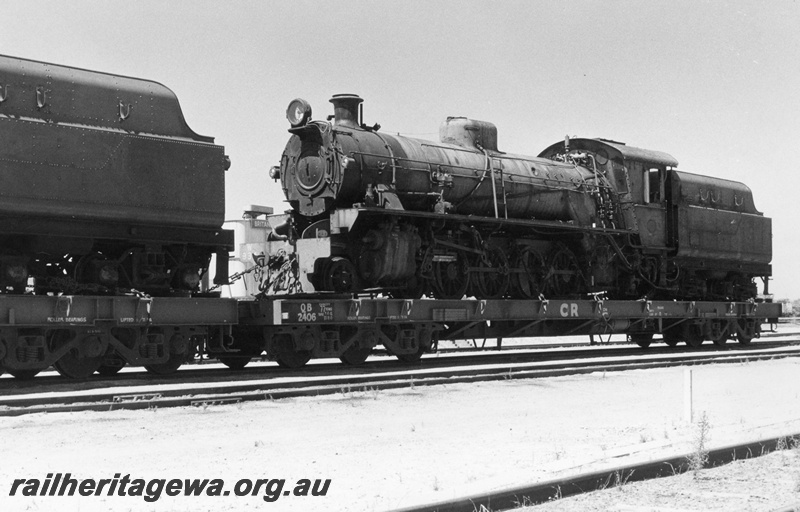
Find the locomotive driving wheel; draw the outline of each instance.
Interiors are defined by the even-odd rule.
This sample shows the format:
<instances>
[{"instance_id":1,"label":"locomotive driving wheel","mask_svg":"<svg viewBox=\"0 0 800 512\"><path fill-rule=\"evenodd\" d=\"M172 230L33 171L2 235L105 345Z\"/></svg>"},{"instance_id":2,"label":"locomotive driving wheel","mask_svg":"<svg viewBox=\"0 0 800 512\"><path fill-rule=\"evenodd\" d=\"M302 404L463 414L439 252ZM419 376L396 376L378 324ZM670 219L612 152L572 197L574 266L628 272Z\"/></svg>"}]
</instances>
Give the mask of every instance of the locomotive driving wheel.
<instances>
[{"instance_id":1,"label":"locomotive driving wheel","mask_svg":"<svg viewBox=\"0 0 800 512\"><path fill-rule=\"evenodd\" d=\"M578 288L580 271L574 254L566 246L560 246L550 256L547 274L545 278L545 286L547 295L555 297L563 297L580 292Z\"/></svg>"},{"instance_id":2,"label":"locomotive driving wheel","mask_svg":"<svg viewBox=\"0 0 800 512\"><path fill-rule=\"evenodd\" d=\"M495 299L502 298L508 289L509 283L509 270L508 260L501 248L491 245L486 250L484 255L482 255L476 265L477 269L473 274L472 281L474 294L476 298L485 299Z\"/></svg>"},{"instance_id":3,"label":"locomotive driving wheel","mask_svg":"<svg viewBox=\"0 0 800 512\"><path fill-rule=\"evenodd\" d=\"M539 253L527 247L520 250L518 254L514 259L513 265L514 271L511 275L510 283L511 285L511 292L514 298L525 299L533 299L538 298L543 289L544 277L543 273L545 268L544 260Z\"/></svg>"},{"instance_id":4,"label":"locomotive driving wheel","mask_svg":"<svg viewBox=\"0 0 800 512\"><path fill-rule=\"evenodd\" d=\"M461 299L464 295L468 287L470 278L466 258L462 253L458 253L454 259L433 262L433 280L431 284L432 291L435 297L439 299Z\"/></svg>"}]
</instances>

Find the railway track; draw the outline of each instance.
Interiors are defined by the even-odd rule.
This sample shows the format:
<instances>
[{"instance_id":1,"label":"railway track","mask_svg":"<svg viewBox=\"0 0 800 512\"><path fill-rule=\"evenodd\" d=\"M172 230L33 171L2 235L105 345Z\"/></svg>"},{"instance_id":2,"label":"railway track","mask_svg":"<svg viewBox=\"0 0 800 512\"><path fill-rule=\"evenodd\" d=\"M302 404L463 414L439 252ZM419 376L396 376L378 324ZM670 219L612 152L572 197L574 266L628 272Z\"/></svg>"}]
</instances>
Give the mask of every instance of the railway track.
<instances>
[{"instance_id":1,"label":"railway track","mask_svg":"<svg viewBox=\"0 0 800 512\"><path fill-rule=\"evenodd\" d=\"M747 347L735 346L721 348L709 346L687 351L656 347L646 350L636 348L600 347L569 350L532 350L450 355L424 358L421 363L412 367L392 360L377 360L358 367L327 363L310 365L302 371L270 371L262 366L235 371L201 367L154 379L149 374L134 372L116 377L69 381L56 377L42 377L26 382L4 379L0 384L0 417L45 412L158 408L194 405L201 406L247 401L389 389L441 384L558 376L597 372L655 368L685 365L729 363L800 356L800 339L790 346L785 342L758 342Z\"/></svg>"}]
</instances>

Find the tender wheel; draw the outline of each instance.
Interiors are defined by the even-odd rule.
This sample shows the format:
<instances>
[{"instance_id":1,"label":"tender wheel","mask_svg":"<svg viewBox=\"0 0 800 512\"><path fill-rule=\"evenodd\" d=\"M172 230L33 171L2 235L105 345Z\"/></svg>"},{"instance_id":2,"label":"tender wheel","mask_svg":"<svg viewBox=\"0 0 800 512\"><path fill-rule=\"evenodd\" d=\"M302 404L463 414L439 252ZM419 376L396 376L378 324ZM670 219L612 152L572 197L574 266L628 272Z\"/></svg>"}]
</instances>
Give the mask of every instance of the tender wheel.
<instances>
[{"instance_id":1,"label":"tender wheel","mask_svg":"<svg viewBox=\"0 0 800 512\"><path fill-rule=\"evenodd\" d=\"M509 285L509 277L508 260L501 248L490 245L486 251L485 256L480 258L476 265L478 269L471 278L476 297L482 299L495 299L502 298L505 294Z\"/></svg>"},{"instance_id":2,"label":"tender wheel","mask_svg":"<svg viewBox=\"0 0 800 512\"><path fill-rule=\"evenodd\" d=\"M100 337L92 335L81 336L75 347L74 346L58 360L54 364L55 369L63 376L75 379L84 379L89 377L103 365L106 346ZM57 330L49 333L49 344L51 352L56 352L66 345L72 342L75 338L69 330Z\"/></svg>"},{"instance_id":3,"label":"tender wheel","mask_svg":"<svg viewBox=\"0 0 800 512\"><path fill-rule=\"evenodd\" d=\"M439 299L461 299L465 294L469 284L470 277L468 271L468 266L465 258L462 253L459 253L454 261L435 261L433 264L433 270L434 278L432 284L432 291L435 297Z\"/></svg>"},{"instance_id":4,"label":"tender wheel","mask_svg":"<svg viewBox=\"0 0 800 512\"><path fill-rule=\"evenodd\" d=\"M281 352L276 355L276 361L281 368L294 369L300 368L307 364L311 357L311 351L290 351L288 352Z\"/></svg>"},{"instance_id":5,"label":"tender wheel","mask_svg":"<svg viewBox=\"0 0 800 512\"><path fill-rule=\"evenodd\" d=\"M340 356L340 360L345 364L354 366L363 364L371 353L371 349L360 347L356 345L353 345Z\"/></svg>"},{"instance_id":6,"label":"tender wheel","mask_svg":"<svg viewBox=\"0 0 800 512\"><path fill-rule=\"evenodd\" d=\"M529 248L523 248L515 259L513 265L515 271L511 275L510 281L512 297L522 299L536 299L543 292L545 264L541 255L535 251Z\"/></svg>"},{"instance_id":7,"label":"tender wheel","mask_svg":"<svg viewBox=\"0 0 800 512\"><path fill-rule=\"evenodd\" d=\"M632 333L628 335L629 341L633 342L642 348L648 348L652 342L653 334L651 333Z\"/></svg>"},{"instance_id":8,"label":"tender wheel","mask_svg":"<svg viewBox=\"0 0 800 512\"><path fill-rule=\"evenodd\" d=\"M570 250L565 247L560 247L550 257L547 274L545 279L546 283L546 295L554 297L565 297L580 292L579 285L579 278L580 272L574 256Z\"/></svg>"}]
</instances>

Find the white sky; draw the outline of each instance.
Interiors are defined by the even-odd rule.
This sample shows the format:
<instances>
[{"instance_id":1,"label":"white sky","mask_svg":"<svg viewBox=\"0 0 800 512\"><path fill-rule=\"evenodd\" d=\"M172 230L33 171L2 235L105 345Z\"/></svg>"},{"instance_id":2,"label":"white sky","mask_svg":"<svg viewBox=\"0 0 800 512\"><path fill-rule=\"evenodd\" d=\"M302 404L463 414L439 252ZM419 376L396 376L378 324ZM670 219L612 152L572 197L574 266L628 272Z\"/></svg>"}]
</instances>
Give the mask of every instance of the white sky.
<instances>
[{"instance_id":1,"label":"white sky","mask_svg":"<svg viewBox=\"0 0 800 512\"><path fill-rule=\"evenodd\" d=\"M238 218L246 205L261 204L283 209L281 187L268 178L268 169L277 163L288 137L284 109L295 96L311 101L316 119L333 112L328 100L335 93L355 93L365 98L365 123L380 123L385 131L437 139L439 123L447 116L461 115L496 123L501 151L533 155L567 135L604 137L672 154L683 170L741 181L752 187L757 207L773 218L774 279L770 289L777 297L800 298L800 243L796 226L800 180L793 155L800 139L800 5L791 0L726 2L672 1L348 1L36 1L1 1L0 53L8 55L150 79L166 84L177 94L189 125L199 133L214 136L234 162L227 178L228 218Z\"/></svg>"}]
</instances>

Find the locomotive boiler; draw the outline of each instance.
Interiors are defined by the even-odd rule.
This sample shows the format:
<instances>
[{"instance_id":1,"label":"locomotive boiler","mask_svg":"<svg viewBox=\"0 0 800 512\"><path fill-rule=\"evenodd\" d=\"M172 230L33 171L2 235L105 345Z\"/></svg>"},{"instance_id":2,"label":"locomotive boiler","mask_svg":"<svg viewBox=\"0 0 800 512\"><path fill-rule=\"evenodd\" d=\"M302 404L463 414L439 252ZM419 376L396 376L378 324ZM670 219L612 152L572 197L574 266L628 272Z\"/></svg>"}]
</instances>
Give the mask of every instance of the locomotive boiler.
<instances>
[{"instance_id":1,"label":"locomotive boiler","mask_svg":"<svg viewBox=\"0 0 800 512\"><path fill-rule=\"evenodd\" d=\"M199 135L188 127L174 93L157 82L8 57L0 56L0 175L3 185L0 194L0 290L23 292L32 280L34 293L109 294L134 291L157 295L194 294L213 254L219 254L217 276L227 276L227 254L233 245L232 233L221 229L224 218L224 175L229 163L222 147L214 144L214 138Z\"/></svg>"},{"instance_id":2,"label":"locomotive boiler","mask_svg":"<svg viewBox=\"0 0 800 512\"><path fill-rule=\"evenodd\" d=\"M361 121L361 97L350 95L333 96L334 114L326 121L311 120L311 106L303 100L293 100L287 111L292 136L272 176L279 179L292 210L271 220L275 227L262 288L267 293L293 292L383 293L396 297L460 298L466 294L480 298L560 298L594 294L615 298L747 299L756 297L755 277L768 281L771 270L771 220L756 210L750 189L740 183L677 171L677 161L667 153L637 148L606 139L568 139L550 146L536 158L499 151L495 125L460 117L449 117L441 126L439 143L383 133Z\"/></svg>"}]
</instances>

